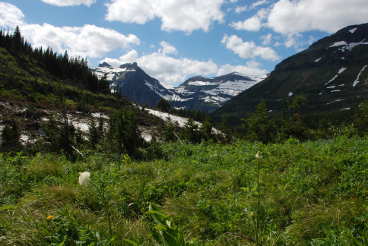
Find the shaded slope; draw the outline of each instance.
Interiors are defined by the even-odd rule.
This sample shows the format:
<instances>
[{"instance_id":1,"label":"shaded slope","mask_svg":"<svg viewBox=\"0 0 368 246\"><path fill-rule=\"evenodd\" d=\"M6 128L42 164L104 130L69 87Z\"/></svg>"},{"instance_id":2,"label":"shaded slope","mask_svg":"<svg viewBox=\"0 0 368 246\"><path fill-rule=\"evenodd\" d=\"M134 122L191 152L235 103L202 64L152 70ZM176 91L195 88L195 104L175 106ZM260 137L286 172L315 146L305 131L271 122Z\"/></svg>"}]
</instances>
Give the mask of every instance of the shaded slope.
<instances>
[{"instance_id":1,"label":"shaded slope","mask_svg":"<svg viewBox=\"0 0 368 246\"><path fill-rule=\"evenodd\" d=\"M302 95L306 97L307 101L303 109L304 112L326 112L350 110L363 100L368 98L368 24L361 24L347 27L330 36L320 40L313 44L308 49L293 56L283 61L277 65L275 69L268 78L231 100L213 114L217 117L225 116L239 118L253 111L256 105L265 100L270 110L275 112L280 111L284 102L289 96Z\"/></svg>"}]
</instances>

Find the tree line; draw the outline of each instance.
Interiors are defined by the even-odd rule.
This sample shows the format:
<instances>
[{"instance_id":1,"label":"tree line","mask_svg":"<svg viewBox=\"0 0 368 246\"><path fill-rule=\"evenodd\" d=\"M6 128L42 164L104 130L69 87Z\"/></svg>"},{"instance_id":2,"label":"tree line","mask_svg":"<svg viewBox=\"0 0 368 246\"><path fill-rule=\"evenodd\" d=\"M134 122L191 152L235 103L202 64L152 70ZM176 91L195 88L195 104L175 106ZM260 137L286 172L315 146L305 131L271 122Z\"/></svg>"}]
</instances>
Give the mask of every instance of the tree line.
<instances>
[{"instance_id":1,"label":"tree line","mask_svg":"<svg viewBox=\"0 0 368 246\"><path fill-rule=\"evenodd\" d=\"M0 29L0 46L6 49L17 58L20 59L26 55L34 59L40 67L53 76L64 81L66 83L85 89L89 90L95 93L110 93L109 84L106 80L98 78L87 65L87 60L80 57L70 57L67 51L62 55L55 52L50 48L42 48L44 47L33 48L30 43L25 40L20 31L19 27L16 27L15 32L6 32Z\"/></svg>"}]
</instances>

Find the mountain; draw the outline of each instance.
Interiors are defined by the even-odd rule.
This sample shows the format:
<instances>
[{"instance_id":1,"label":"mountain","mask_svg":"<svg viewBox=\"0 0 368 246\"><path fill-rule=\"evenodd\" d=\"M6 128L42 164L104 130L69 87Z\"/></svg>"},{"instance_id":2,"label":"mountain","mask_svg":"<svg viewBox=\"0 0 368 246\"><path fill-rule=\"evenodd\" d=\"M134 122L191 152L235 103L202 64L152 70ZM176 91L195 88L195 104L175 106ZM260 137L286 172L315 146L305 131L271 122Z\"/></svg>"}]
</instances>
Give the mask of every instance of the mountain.
<instances>
[{"instance_id":1,"label":"mountain","mask_svg":"<svg viewBox=\"0 0 368 246\"><path fill-rule=\"evenodd\" d=\"M156 106L162 97L167 100L171 99L173 95L173 92L161 85L159 81L153 78L147 74L135 63L130 63L124 64L119 67L112 67L109 63L104 62L97 67L94 71L96 75L100 78L104 78L110 82L110 88L114 91L136 103L143 105L152 106Z\"/></svg>"},{"instance_id":2,"label":"mountain","mask_svg":"<svg viewBox=\"0 0 368 246\"><path fill-rule=\"evenodd\" d=\"M255 76L251 77L243 76L237 73L231 73L229 74L212 78L208 78L200 76L193 77L187 80L179 86L174 89L177 96L172 99L172 104L176 107L194 110L209 112L216 110L226 102L243 91L246 90L259 82L264 78Z\"/></svg>"},{"instance_id":3,"label":"mountain","mask_svg":"<svg viewBox=\"0 0 368 246\"><path fill-rule=\"evenodd\" d=\"M306 102L302 109L303 112L336 112L349 111L359 103L368 98L368 24L363 24L345 27L334 34L314 43L307 49L297 54L286 59L276 66L274 71L266 79L235 97L214 113L214 116L218 118L223 116L227 117L238 118L242 117L246 114L254 111L257 104L264 100L267 104L270 111L276 112L280 111L285 101L289 98L298 95L302 95L306 98Z\"/></svg>"}]
</instances>

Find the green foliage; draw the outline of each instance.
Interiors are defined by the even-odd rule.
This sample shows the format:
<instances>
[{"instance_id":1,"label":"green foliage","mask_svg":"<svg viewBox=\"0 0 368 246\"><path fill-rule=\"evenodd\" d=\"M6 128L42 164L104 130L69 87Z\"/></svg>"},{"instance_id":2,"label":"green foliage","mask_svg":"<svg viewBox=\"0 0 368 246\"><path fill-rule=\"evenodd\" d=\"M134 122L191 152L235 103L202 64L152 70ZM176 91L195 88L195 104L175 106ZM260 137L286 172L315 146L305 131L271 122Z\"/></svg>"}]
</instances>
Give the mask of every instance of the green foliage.
<instances>
[{"instance_id":1,"label":"green foliage","mask_svg":"<svg viewBox=\"0 0 368 246\"><path fill-rule=\"evenodd\" d=\"M360 104L357 111L354 116L354 124L358 131L361 135L366 135L368 132L368 102L364 102Z\"/></svg>"},{"instance_id":2,"label":"green foliage","mask_svg":"<svg viewBox=\"0 0 368 246\"><path fill-rule=\"evenodd\" d=\"M137 124L136 114L133 110L128 109L124 110L121 110L117 112L111 117L110 122L109 131L107 135L109 140L109 146L112 152L116 152L120 155L126 153L130 155L136 155L139 147L143 145L143 141L140 135Z\"/></svg>"},{"instance_id":3,"label":"green foliage","mask_svg":"<svg viewBox=\"0 0 368 246\"><path fill-rule=\"evenodd\" d=\"M184 236L180 230L172 224L169 217L160 212L157 208L153 208L152 203L150 205L148 213L151 217L153 219L154 225L152 228L152 233L153 237L159 245L164 246L188 246L195 245L191 243L187 243Z\"/></svg>"},{"instance_id":4,"label":"green foliage","mask_svg":"<svg viewBox=\"0 0 368 246\"><path fill-rule=\"evenodd\" d=\"M17 123L13 120L11 121L6 123L6 124L2 132L1 140L2 138L1 146L0 150L6 152L15 151L19 151L21 146L20 141L20 132Z\"/></svg>"},{"instance_id":5,"label":"green foliage","mask_svg":"<svg viewBox=\"0 0 368 246\"><path fill-rule=\"evenodd\" d=\"M162 98L161 98L157 105L157 108L162 111L165 112L170 112L172 108L169 102Z\"/></svg>"},{"instance_id":6,"label":"green foliage","mask_svg":"<svg viewBox=\"0 0 368 246\"><path fill-rule=\"evenodd\" d=\"M125 154L117 159L101 153L88 154L85 159L72 163L65 158L55 154L39 155L32 157L18 154L10 156L0 155L0 166L0 244L9 245L126 245L275 245L366 245L368 236L368 208L366 204L368 193L368 157L367 153L368 139L353 136L308 142L291 139L281 144L265 144L240 141L229 144L202 143L197 145L182 143L171 143L160 146L165 158L151 161L136 161ZM91 182L83 187L78 184L78 173L87 170L91 171ZM150 211L149 204L157 204Z\"/></svg>"},{"instance_id":7,"label":"green foliage","mask_svg":"<svg viewBox=\"0 0 368 246\"><path fill-rule=\"evenodd\" d=\"M260 141L264 143L272 142L275 136L275 125L271 118L267 109L267 106L265 102L261 102L261 103L257 105L256 111L248 117L242 120L243 122L243 128L245 129L247 137L248 138L253 141Z\"/></svg>"}]
</instances>

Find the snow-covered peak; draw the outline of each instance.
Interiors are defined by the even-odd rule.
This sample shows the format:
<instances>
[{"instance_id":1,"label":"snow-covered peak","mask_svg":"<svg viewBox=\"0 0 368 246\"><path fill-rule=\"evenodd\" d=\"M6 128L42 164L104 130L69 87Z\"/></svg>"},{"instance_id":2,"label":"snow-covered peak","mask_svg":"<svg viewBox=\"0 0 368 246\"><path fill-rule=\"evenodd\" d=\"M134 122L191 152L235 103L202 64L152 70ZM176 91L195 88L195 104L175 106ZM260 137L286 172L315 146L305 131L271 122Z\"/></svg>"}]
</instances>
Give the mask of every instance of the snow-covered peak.
<instances>
[{"instance_id":1,"label":"snow-covered peak","mask_svg":"<svg viewBox=\"0 0 368 246\"><path fill-rule=\"evenodd\" d=\"M189 109L211 111L223 105L227 101L253 86L264 79L266 76L244 76L236 72L212 78L208 78L201 76L196 76L187 80L179 86L175 88L175 93L177 97L172 98L176 106L181 107L189 107Z\"/></svg>"}]
</instances>

